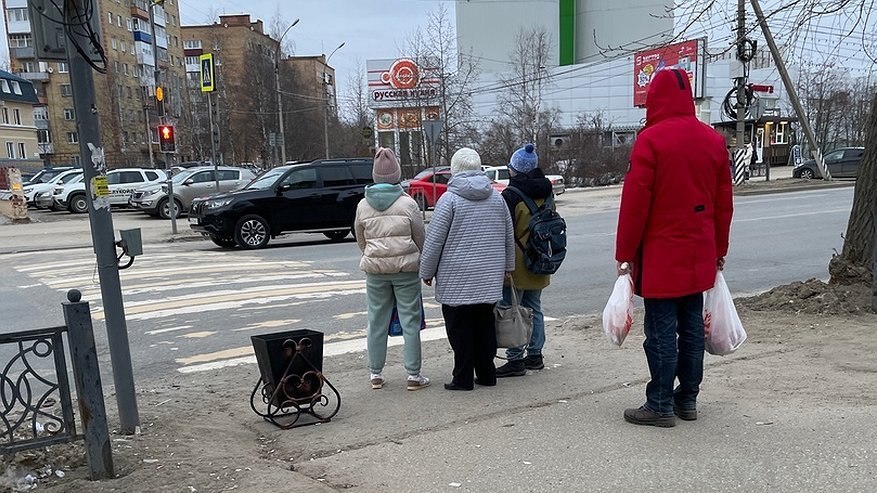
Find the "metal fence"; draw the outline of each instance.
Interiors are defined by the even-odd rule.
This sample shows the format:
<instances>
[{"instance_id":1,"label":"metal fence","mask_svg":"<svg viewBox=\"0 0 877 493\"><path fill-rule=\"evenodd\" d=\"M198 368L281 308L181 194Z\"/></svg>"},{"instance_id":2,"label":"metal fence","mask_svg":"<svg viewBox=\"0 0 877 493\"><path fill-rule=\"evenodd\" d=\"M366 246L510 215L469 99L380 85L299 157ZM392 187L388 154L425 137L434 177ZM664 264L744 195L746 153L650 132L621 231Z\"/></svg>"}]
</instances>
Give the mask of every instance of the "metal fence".
<instances>
[{"instance_id":1,"label":"metal fence","mask_svg":"<svg viewBox=\"0 0 877 493\"><path fill-rule=\"evenodd\" d=\"M58 443L67 442L82 438L76 431L64 346L65 327L56 327L10 333L0 334L0 354L11 354L0 375L0 419L2 423L0 430L0 453L11 453Z\"/></svg>"}]
</instances>

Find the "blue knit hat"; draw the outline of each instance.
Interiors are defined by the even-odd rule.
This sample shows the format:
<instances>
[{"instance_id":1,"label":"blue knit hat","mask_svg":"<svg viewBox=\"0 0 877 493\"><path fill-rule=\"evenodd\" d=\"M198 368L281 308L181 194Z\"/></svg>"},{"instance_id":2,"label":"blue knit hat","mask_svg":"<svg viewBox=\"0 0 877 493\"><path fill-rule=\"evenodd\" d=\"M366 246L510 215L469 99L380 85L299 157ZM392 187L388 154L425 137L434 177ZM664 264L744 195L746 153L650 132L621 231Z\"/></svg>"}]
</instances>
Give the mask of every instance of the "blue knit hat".
<instances>
[{"instance_id":1,"label":"blue knit hat","mask_svg":"<svg viewBox=\"0 0 877 493\"><path fill-rule=\"evenodd\" d=\"M533 144L526 144L525 146L515 151L511 157L508 167L518 173L524 174L529 172L538 167L538 158Z\"/></svg>"}]
</instances>

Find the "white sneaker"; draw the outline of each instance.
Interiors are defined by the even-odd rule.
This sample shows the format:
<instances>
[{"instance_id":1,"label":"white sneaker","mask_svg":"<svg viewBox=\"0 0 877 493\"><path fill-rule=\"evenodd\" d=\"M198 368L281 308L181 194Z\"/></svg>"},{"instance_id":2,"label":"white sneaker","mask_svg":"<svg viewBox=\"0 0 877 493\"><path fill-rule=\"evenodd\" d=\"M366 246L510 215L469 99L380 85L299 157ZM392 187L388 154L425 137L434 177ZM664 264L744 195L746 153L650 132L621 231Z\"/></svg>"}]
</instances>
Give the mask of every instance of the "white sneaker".
<instances>
[{"instance_id":1,"label":"white sneaker","mask_svg":"<svg viewBox=\"0 0 877 493\"><path fill-rule=\"evenodd\" d=\"M385 380L381 373L374 374L376 373L370 373L370 378L372 389L380 389L384 386Z\"/></svg>"},{"instance_id":2,"label":"white sneaker","mask_svg":"<svg viewBox=\"0 0 877 493\"><path fill-rule=\"evenodd\" d=\"M430 384L430 380L426 377L419 373L420 374L414 375L409 375L407 379L407 390L412 391L419 390L428 387Z\"/></svg>"}]
</instances>

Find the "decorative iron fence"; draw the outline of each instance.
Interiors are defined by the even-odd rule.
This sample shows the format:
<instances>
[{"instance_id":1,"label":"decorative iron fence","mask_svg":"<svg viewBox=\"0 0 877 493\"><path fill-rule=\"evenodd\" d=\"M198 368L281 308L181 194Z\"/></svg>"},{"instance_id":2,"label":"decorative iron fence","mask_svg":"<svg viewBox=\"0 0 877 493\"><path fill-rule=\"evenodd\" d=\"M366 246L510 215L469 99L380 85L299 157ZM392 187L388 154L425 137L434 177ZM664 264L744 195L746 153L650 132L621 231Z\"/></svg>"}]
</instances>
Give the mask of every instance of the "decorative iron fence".
<instances>
[{"instance_id":1,"label":"decorative iron fence","mask_svg":"<svg viewBox=\"0 0 877 493\"><path fill-rule=\"evenodd\" d=\"M49 328L0 334L0 355L9 355L8 362L3 368L0 377L0 453L11 453L58 443L67 442L82 438L76 431L64 346L64 335L66 327Z\"/></svg>"}]
</instances>

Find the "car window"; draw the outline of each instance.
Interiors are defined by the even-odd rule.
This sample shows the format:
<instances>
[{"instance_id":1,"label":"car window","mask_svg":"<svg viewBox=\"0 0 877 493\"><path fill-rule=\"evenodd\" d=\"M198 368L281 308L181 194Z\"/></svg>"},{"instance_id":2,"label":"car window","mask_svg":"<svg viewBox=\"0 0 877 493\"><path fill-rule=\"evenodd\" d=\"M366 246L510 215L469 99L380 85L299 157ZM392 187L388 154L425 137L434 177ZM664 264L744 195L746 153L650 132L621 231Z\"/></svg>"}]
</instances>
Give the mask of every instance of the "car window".
<instances>
[{"instance_id":1,"label":"car window","mask_svg":"<svg viewBox=\"0 0 877 493\"><path fill-rule=\"evenodd\" d=\"M323 186L327 187L344 186L353 185L353 177L347 166L328 166L320 168L320 174L323 180Z\"/></svg>"},{"instance_id":2,"label":"car window","mask_svg":"<svg viewBox=\"0 0 877 493\"><path fill-rule=\"evenodd\" d=\"M251 189L260 190L267 189L275 185L276 181L289 169L272 169L260 175L245 187L245 189Z\"/></svg>"},{"instance_id":3,"label":"car window","mask_svg":"<svg viewBox=\"0 0 877 493\"><path fill-rule=\"evenodd\" d=\"M498 176L497 180L508 180L509 178L509 171L506 167L505 169L501 169L497 170L498 172Z\"/></svg>"},{"instance_id":4,"label":"car window","mask_svg":"<svg viewBox=\"0 0 877 493\"><path fill-rule=\"evenodd\" d=\"M71 182L73 179L81 175L83 173L70 173L66 175L61 177L58 181L59 183L64 184Z\"/></svg>"},{"instance_id":5,"label":"car window","mask_svg":"<svg viewBox=\"0 0 877 493\"><path fill-rule=\"evenodd\" d=\"M111 185L143 182L144 180L142 174L137 171L119 171L117 172L112 172L107 174L107 183Z\"/></svg>"},{"instance_id":6,"label":"car window","mask_svg":"<svg viewBox=\"0 0 877 493\"><path fill-rule=\"evenodd\" d=\"M302 189L315 188L317 183L316 168L306 168L304 169L297 169L292 171L281 181L280 185L284 186L288 185L290 189Z\"/></svg>"},{"instance_id":7,"label":"car window","mask_svg":"<svg viewBox=\"0 0 877 493\"><path fill-rule=\"evenodd\" d=\"M372 165L354 165L350 168L352 173L356 184L368 184L373 183L372 170Z\"/></svg>"},{"instance_id":8,"label":"car window","mask_svg":"<svg viewBox=\"0 0 877 493\"><path fill-rule=\"evenodd\" d=\"M214 176L214 171L201 171L191 176L191 180L195 183L203 183L208 182L215 181Z\"/></svg>"},{"instance_id":9,"label":"car window","mask_svg":"<svg viewBox=\"0 0 877 493\"><path fill-rule=\"evenodd\" d=\"M447 184L451 178L451 174L449 173L439 173L435 175L435 183L440 184Z\"/></svg>"},{"instance_id":10,"label":"car window","mask_svg":"<svg viewBox=\"0 0 877 493\"><path fill-rule=\"evenodd\" d=\"M159 179L159 174L153 171L146 171L146 176L148 181L155 181Z\"/></svg>"},{"instance_id":11,"label":"car window","mask_svg":"<svg viewBox=\"0 0 877 493\"><path fill-rule=\"evenodd\" d=\"M218 170L218 176L220 181L234 181L239 179L240 172L235 170Z\"/></svg>"},{"instance_id":12,"label":"car window","mask_svg":"<svg viewBox=\"0 0 877 493\"><path fill-rule=\"evenodd\" d=\"M832 161L839 160L843 157L843 152L845 151L840 150L842 151L834 151L829 153L824 156L824 160L828 161Z\"/></svg>"},{"instance_id":13,"label":"car window","mask_svg":"<svg viewBox=\"0 0 877 493\"><path fill-rule=\"evenodd\" d=\"M862 149L849 149L844 152L844 158L847 159L853 159L862 157L864 150Z\"/></svg>"}]
</instances>

